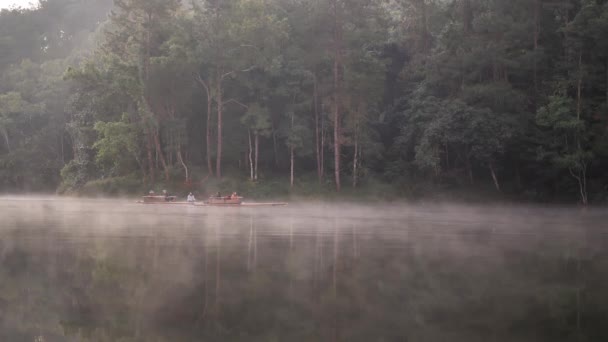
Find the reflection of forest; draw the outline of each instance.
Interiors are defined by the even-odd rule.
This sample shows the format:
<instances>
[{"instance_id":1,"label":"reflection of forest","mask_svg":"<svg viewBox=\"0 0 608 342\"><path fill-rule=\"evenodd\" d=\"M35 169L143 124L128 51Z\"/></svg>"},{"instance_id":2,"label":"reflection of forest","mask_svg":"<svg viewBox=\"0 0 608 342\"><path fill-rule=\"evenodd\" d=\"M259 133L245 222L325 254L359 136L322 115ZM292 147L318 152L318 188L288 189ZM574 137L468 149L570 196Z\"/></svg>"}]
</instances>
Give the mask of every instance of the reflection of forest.
<instances>
[{"instance_id":1,"label":"reflection of forest","mask_svg":"<svg viewBox=\"0 0 608 342\"><path fill-rule=\"evenodd\" d=\"M421 220L350 219L345 217L292 216L284 219L242 210L235 215L220 214L189 218L167 230L163 223L144 233L136 228L147 220L136 216L112 231L70 232L66 227L75 223L58 215L9 221L10 229L0 230L0 341L333 341L608 341L608 297L605 287L608 282L608 256L606 238L581 226L577 233L567 230L551 230L542 225L525 229L501 225L492 221L447 225ZM89 215L89 225L106 225L103 214Z\"/></svg>"}]
</instances>

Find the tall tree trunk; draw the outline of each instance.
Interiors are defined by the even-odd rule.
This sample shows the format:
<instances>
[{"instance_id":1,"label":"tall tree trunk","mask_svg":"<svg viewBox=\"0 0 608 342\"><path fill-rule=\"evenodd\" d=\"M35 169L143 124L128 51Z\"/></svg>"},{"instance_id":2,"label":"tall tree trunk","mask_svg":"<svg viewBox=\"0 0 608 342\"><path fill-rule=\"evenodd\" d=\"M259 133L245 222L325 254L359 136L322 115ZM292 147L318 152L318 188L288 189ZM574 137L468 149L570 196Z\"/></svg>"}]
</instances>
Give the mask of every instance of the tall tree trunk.
<instances>
[{"instance_id":1,"label":"tall tree trunk","mask_svg":"<svg viewBox=\"0 0 608 342\"><path fill-rule=\"evenodd\" d=\"M324 177L324 170L325 162L324 164L325 158L324 159L325 147L326 134L325 121L322 115L320 119L321 121L321 141L320 154L321 174L321 179L325 178Z\"/></svg>"},{"instance_id":2,"label":"tall tree trunk","mask_svg":"<svg viewBox=\"0 0 608 342\"><path fill-rule=\"evenodd\" d=\"M470 33L472 29L472 25L473 15L470 0L462 0L462 9L463 27L465 35Z\"/></svg>"},{"instance_id":3,"label":"tall tree trunk","mask_svg":"<svg viewBox=\"0 0 608 342\"><path fill-rule=\"evenodd\" d=\"M278 151L277 144L277 136L275 128L274 120L271 119L271 123L272 135L273 145L274 159L275 167L278 167L279 165Z\"/></svg>"},{"instance_id":4,"label":"tall tree trunk","mask_svg":"<svg viewBox=\"0 0 608 342\"><path fill-rule=\"evenodd\" d=\"M342 32L341 22L339 17L338 0L333 0L334 22L334 39L333 46L334 52L333 74L334 90L333 107L334 129L334 171L335 175L336 191L340 191L341 187L340 176L341 139L340 120L340 85L341 52Z\"/></svg>"},{"instance_id":5,"label":"tall tree trunk","mask_svg":"<svg viewBox=\"0 0 608 342\"><path fill-rule=\"evenodd\" d=\"M2 133L3 137L4 137L7 148L8 153L10 154L11 152L11 146L9 136L7 131L6 128L2 127L0 130Z\"/></svg>"},{"instance_id":6,"label":"tall tree trunk","mask_svg":"<svg viewBox=\"0 0 608 342\"><path fill-rule=\"evenodd\" d=\"M188 183L190 182L189 170L186 164L183 159L181 151L181 147L178 147L177 156L178 160L184 169L185 173L185 182Z\"/></svg>"},{"instance_id":7,"label":"tall tree trunk","mask_svg":"<svg viewBox=\"0 0 608 342\"><path fill-rule=\"evenodd\" d=\"M293 188L294 182L294 151L295 149L293 145L293 141L289 143L290 153L290 187ZM290 125L291 135L295 134L294 133L294 111L296 110L292 110L291 113L291 127ZM293 103L294 108L295 106L296 96L294 96Z\"/></svg>"},{"instance_id":8,"label":"tall tree trunk","mask_svg":"<svg viewBox=\"0 0 608 342\"><path fill-rule=\"evenodd\" d=\"M148 126L145 130L146 136L147 137L146 142L146 148L148 163L150 179L151 183L155 183L155 171L153 154L152 149L153 151L152 135L151 131L149 127Z\"/></svg>"},{"instance_id":9,"label":"tall tree trunk","mask_svg":"<svg viewBox=\"0 0 608 342\"><path fill-rule=\"evenodd\" d=\"M212 104L211 85L206 81L198 74L196 74L196 78L199 83L204 88L207 100L206 119L206 133L205 131L206 139L206 157L207 163L208 173L211 177L214 174L213 169L212 155L211 136L211 120Z\"/></svg>"},{"instance_id":10,"label":"tall tree trunk","mask_svg":"<svg viewBox=\"0 0 608 342\"><path fill-rule=\"evenodd\" d=\"M497 190L497 191L501 192L500 186L498 180L498 179L495 172L493 163L489 163L489 167L494 184Z\"/></svg>"},{"instance_id":11,"label":"tall tree trunk","mask_svg":"<svg viewBox=\"0 0 608 342\"><path fill-rule=\"evenodd\" d=\"M61 165L64 166L65 164L65 150L64 152L65 146L64 136L63 131L60 135L60 149ZM607 75L608 77L608 74ZM608 96L608 93L607 94ZM139 163L139 160L138 161ZM145 172L144 173L145 175Z\"/></svg>"},{"instance_id":12,"label":"tall tree trunk","mask_svg":"<svg viewBox=\"0 0 608 342\"><path fill-rule=\"evenodd\" d=\"M259 150L259 135L257 131L253 133L255 134L254 135L255 143L254 141L255 151L254 170L254 180L256 180L257 182L258 176L258 170Z\"/></svg>"},{"instance_id":13,"label":"tall tree trunk","mask_svg":"<svg viewBox=\"0 0 608 342\"><path fill-rule=\"evenodd\" d=\"M221 173L222 153L222 121L223 107L222 80L219 71L217 77L218 77L216 86L217 106L217 142L216 165L216 176L221 179L222 175Z\"/></svg>"},{"instance_id":14,"label":"tall tree trunk","mask_svg":"<svg viewBox=\"0 0 608 342\"><path fill-rule=\"evenodd\" d=\"M466 161L467 172L469 177L469 180L470 184L474 184L474 180L473 169L471 164L470 157L467 155L465 155Z\"/></svg>"},{"instance_id":15,"label":"tall tree trunk","mask_svg":"<svg viewBox=\"0 0 608 342\"><path fill-rule=\"evenodd\" d=\"M248 157L250 173L250 180L254 181L254 166L252 158L252 150L251 131L249 128L248 133L248 142L249 146L248 151Z\"/></svg>"},{"instance_id":16,"label":"tall tree trunk","mask_svg":"<svg viewBox=\"0 0 608 342\"><path fill-rule=\"evenodd\" d=\"M207 104L206 127L206 155L208 172L209 176L213 176L214 172L213 173L212 151L212 147L211 143L212 139L211 134L211 113L212 101L210 91L207 91L208 94L207 99Z\"/></svg>"},{"instance_id":17,"label":"tall tree trunk","mask_svg":"<svg viewBox=\"0 0 608 342\"><path fill-rule=\"evenodd\" d=\"M294 184L294 148L292 147L290 147L290 187L293 188Z\"/></svg>"},{"instance_id":18,"label":"tall tree trunk","mask_svg":"<svg viewBox=\"0 0 608 342\"><path fill-rule=\"evenodd\" d=\"M579 184L580 191L581 197L581 201L584 206L588 204L587 192L586 187L586 161L580 156L579 164L576 173L570 171L572 175L576 178ZM577 118L580 122L582 114L582 83L583 79L582 70L582 51L579 51L578 58L578 70L577 93L577 102L576 106ZM579 154L583 152L581 144L580 132L576 131L576 139L577 149Z\"/></svg>"},{"instance_id":19,"label":"tall tree trunk","mask_svg":"<svg viewBox=\"0 0 608 342\"><path fill-rule=\"evenodd\" d=\"M419 12L418 35L419 33L419 45L418 47L420 51L425 52L428 50L428 21L427 10L425 0L416 0L415 4L417 12Z\"/></svg>"},{"instance_id":20,"label":"tall tree trunk","mask_svg":"<svg viewBox=\"0 0 608 342\"><path fill-rule=\"evenodd\" d=\"M320 150L319 124L318 96L318 87L316 74L313 74L313 101L315 121L315 136L316 156L317 170L318 182L321 183L322 179L321 157Z\"/></svg>"},{"instance_id":21,"label":"tall tree trunk","mask_svg":"<svg viewBox=\"0 0 608 342\"><path fill-rule=\"evenodd\" d=\"M540 19L540 13L542 4L542 0L532 0L534 5L534 36L533 34L534 45L533 78L535 91L538 92L538 80L537 63L538 55L537 57L538 49L538 45L540 33L541 26Z\"/></svg>"},{"instance_id":22,"label":"tall tree trunk","mask_svg":"<svg viewBox=\"0 0 608 342\"><path fill-rule=\"evenodd\" d=\"M357 188L357 179L358 173L357 175L358 170L357 167L358 161L359 147L358 149L359 138L357 124L355 130L354 143L354 147L353 168L353 188Z\"/></svg>"}]
</instances>

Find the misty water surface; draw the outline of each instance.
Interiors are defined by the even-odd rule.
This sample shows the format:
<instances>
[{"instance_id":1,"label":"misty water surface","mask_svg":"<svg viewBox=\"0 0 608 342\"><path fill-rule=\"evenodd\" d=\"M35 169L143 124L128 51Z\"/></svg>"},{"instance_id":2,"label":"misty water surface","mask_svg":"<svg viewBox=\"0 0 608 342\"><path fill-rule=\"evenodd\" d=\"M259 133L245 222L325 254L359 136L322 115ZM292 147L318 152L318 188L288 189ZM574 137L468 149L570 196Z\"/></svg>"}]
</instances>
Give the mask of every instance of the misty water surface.
<instances>
[{"instance_id":1,"label":"misty water surface","mask_svg":"<svg viewBox=\"0 0 608 342\"><path fill-rule=\"evenodd\" d=\"M0 198L0 341L419 341L608 341L608 239L605 231L608 212L602 209L501 207L452 205L351 205L293 204L287 207L259 208L206 208L186 206L139 205L125 200L72 200L45 198Z\"/></svg>"}]
</instances>

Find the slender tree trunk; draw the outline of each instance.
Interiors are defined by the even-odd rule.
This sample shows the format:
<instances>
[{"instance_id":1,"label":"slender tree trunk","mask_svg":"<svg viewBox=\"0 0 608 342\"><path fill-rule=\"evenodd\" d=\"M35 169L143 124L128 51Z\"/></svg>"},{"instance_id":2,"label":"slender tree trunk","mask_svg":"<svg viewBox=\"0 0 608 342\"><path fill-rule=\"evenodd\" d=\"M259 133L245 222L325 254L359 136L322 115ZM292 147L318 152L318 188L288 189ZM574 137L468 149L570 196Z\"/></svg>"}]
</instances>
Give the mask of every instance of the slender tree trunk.
<instances>
[{"instance_id":1,"label":"slender tree trunk","mask_svg":"<svg viewBox=\"0 0 608 342\"><path fill-rule=\"evenodd\" d=\"M497 190L497 191L501 192L500 186L498 180L498 179L495 172L493 163L491 163L490 162L489 167L494 184Z\"/></svg>"},{"instance_id":2,"label":"slender tree trunk","mask_svg":"<svg viewBox=\"0 0 608 342\"><path fill-rule=\"evenodd\" d=\"M7 131L4 127L0 129L5 140L6 146L7 146L7 150L10 155L11 151L11 146L9 136Z\"/></svg>"},{"instance_id":3,"label":"slender tree trunk","mask_svg":"<svg viewBox=\"0 0 608 342\"><path fill-rule=\"evenodd\" d=\"M158 149L155 144L154 141L154 136L153 139L154 152L155 164L155 169L158 170L159 168L159 153Z\"/></svg>"},{"instance_id":4,"label":"slender tree trunk","mask_svg":"<svg viewBox=\"0 0 608 342\"><path fill-rule=\"evenodd\" d=\"M542 4L542 0L532 0L534 5L534 37L533 35L534 43L534 50L533 73L533 78L535 91L538 92L538 80L537 63L538 55L537 57L538 49L538 45L540 33L541 26L540 21L540 12Z\"/></svg>"},{"instance_id":5,"label":"slender tree trunk","mask_svg":"<svg viewBox=\"0 0 608 342\"><path fill-rule=\"evenodd\" d=\"M450 167L449 147L447 142L446 142L444 147L445 153L446 170L449 171Z\"/></svg>"},{"instance_id":6,"label":"slender tree trunk","mask_svg":"<svg viewBox=\"0 0 608 342\"><path fill-rule=\"evenodd\" d=\"M185 173L185 182L188 183L190 182L189 171L189 170L186 164L183 159L181 151L181 147L179 147L177 152L177 156L178 160L184 169Z\"/></svg>"},{"instance_id":7,"label":"slender tree trunk","mask_svg":"<svg viewBox=\"0 0 608 342\"><path fill-rule=\"evenodd\" d=\"M206 127L206 154L208 173L211 177L213 174L212 149L212 145L211 143L212 139L211 134L211 109L212 105L211 96L208 90L207 104Z\"/></svg>"},{"instance_id":8,"label":"slender tree trunk","mask_svg":"<svg viewBox=\"0 0 608 342\"><path fill-rule=\"evenodd\" d=\"M467 155L466 158L466 162L467 170L469 178L470 184L473 184L474 182L473 170L472 167L470 159Z\"/></svg>"},{"instance_id":9,"label":"slender tree trunk","mask_svg":"<svg viewBox=\"0 0 608 342\"><path fill-rule=\"evenodd\" d=\"M315 121L315 136L316 156L317 170L318 182L321 183L322 181L322 176L321 159L320 148L319 125L319 121L318 98L318 87L316 73L313 76L313 101Z\"/></svg>"},{"instance_id":10,"label":"slender tree trunk","mask_svg":"<svg viewBox=\"0 0 608 342\"><path fill-rule=\"evenodd\" d=\"M145 52L143 64L143 81L144 89L143 102L146 107L146 111L149 111L151 113L149 100L147 95L146 89L149 79L149 74L151 42L151 36L150 29L152 26L152 15L149 11L147 14L147 22L145 36ZM153 138L155 135L150 127L147 128L148 140L146 148L147 152L150 171L150 178L152 183L156 182L155 181L155 169L153 159L152 151L154 144Z\"/></svg>"},{"instance_id":11,"label":"slender tree trunk","mask_svg":"<svg viewBox=\"0 0 608 342\"><path fill-rule=\"evenodd\" d=\"M333 107L334 129L334 167L336 190L339 192L341 188L340 175L341 139L340 120L340 93L341 89L340 80L342 31L341 22L339 16L339 5L337 0L333 0L334 22L334 37L333 48L334 57L333 70L334 92Z\"/></svg>"},{"instance_id":12,"label":"slender tree trunk","mask_svg":"<svg viewBox=\"0 0 608 342\"><path fill-rule=\"evenodd\" d=\"M321 115L321 143L320 154L321 174L321 179L325 178L324 177L324 165L325 157L324 159L325 147L326 132L325 125L325 121Z\"/></svg>"},{"instance_id":13,"label":"slender tree trunk","mask_svg":"<svg viewBox=\"0 0 608 342\"><path fill-rule=\"evenodd\" d=\"M581 196L581 200L583 205L587 205L588 203L586 185L586 162L581 156L579 161L580 165L577 169L578 176L573 176L578 180ZM576 107L577 115L577 119L581 121L582 111L582 83L583 79L582 70L582 51L579 51L578 60L578 71L577 94L577 103ZM583 152L581 144L580 132L576 131L576 141L577 145L578 153L582 153Z\"/></svg>"},{"instance_id":14,"label":"slender tree trunk","mask_svg":"<svg viewBox=\"0 0 608 342\"><path fill-rule=\"evenodd\" d=\"M294 150L293 141L290 145L290 187L293 188L294 184ZM293 136L294 122L294 112L292 109L291 116L291 133ZM294 104L295 102L295 96L294 98Z\"/></svg>"},{"instance_id":15,"label":"slender tree trunk","mask_svg":"<svg viewBox=\"0 0 608 342\"><path fill-rule=\"evenodd\" d=\"M273 145L274 159L275 167L279 167L278 151L277 144L277 137L274 122L274 120L271 120L271 124Z\"/></svg>"},{"instance_id":16,"label":"slender tree trunk","mask_svg":"<svg viewBox=\"0 0 608 342\"><path fill-rule=\"evenodd\" d=\"M462 8L463 24L464 32L465 34L469 34L471 32L472 28L472 24L473 16L471 7L470 2L470 0L462 0Z\"/></svg>"},{"instance_id":17,"label":"slender tree trunk","mask_svg":"<svg viewBox=\"0 0 608 342\"><path fill-rule=\"evenodd\" d=\"M249 145L248 154L248 159L250 168L250 178L253 182L254 178L254 166L252 158L252 147L251 134L251 130L248 130L248 141Z\"/></svg>"},{"instance_id":18,"label":"slender tree trunk","mask_svg":"<svg viewBox=\"0 0 608 342\"><path fill-rule=\"evenodd\" d=\"M358 156L359 152L358 145L358 134L356 131L355 134L354 148L353 167L353 188L357 188L357 176L358 176L357 172Z\"/></svg>"},{"instance_id":19,"label":"slender tree trunk","mask_svg":"<svg viewBox=\"0 0 608 342\"><path fill-rule=\"evenodd\" d=\"M206 156L208 172L209 176L213 176L213 171L211 133L211 122L212 102L212 98L210 86L209 82L205 81L201 76L197 74L196 77L197 80L204 88L207 100L206 119L206 130L205 134L206 138Z\"/></svg>"},{"instance_id":20,"label":"slender tree trunk","mask_svg":"<svg viewBox=\"0 0 608 342\"><path fill-rule=\"evenodd\" d=\"M293 188L294 184L294 148L292 147L290 147L290 187Z\"/></svg>"},{"instance_id":21,"label":"slender tree trunk","mask_svg":"<svg viewBox=\"0 0 608 342\"><path fill-rule=\"evenodd\" d=\"M254 180L256 180L257 182L258 176L258 170L259 150L259 135L257 131L254 133L255 144L254 142L255 147L255 151L254 170Z\"/></svg>"},{"instance_id":22,"label":"slender tree trunk","mask_svg":"<svg viewBox=\"0 0 608 342\"><path fill-rule=\"evenodd\" d=\"M217 102L217 142L216 165L216 176L221 179L222 175L221 173L222 153L222 124L223 114L222 81L221 76L218 70L216 90Z\"/></svg>"},{"instance_id":23,"label":"slender tree trunk","mask_svg":"<svg viewBox=\"0 0 608 342\"><path fill-rule=\"evenodd\" d=\"M577 119L580 120L581 118L582 107L581 106L582 100L581 102L582 86L582 51L579 52L578 61L578 71L577 92L577 105L576 109L577 113ZM577 142L580 146L580 138L579 140L577 136Z\"/></svg>"},{"instance_id":24,"label":"slender tree trunk","mask_svg":"<svg viewBox=\"0 0 608 342\"><path fill-rule=\"evenodd\" d=\"M61 164L62 166L65 165L65 150L64 152L65 146L64 136L63 131L60 135L60 142ZM139 164L139 159L138 162ZM607 94L608 96L608 93Z\"/></svg>"},{"instance_id":25,"label":"slender tree trunk","mask_svg":"<svg viewBox=\"0 0 608 342\"><path fill-rule=\"evenodd\" d=\"M416 6L420 16L419 27L418 27L420 38L419 36L420 43L419 47L420 51L427 52L429 44L428 43L428 21L427 10L425 0L416 0Z\"/></svg>"},{"instance_id":26,"label":"slender tree trunk","mask_svg":"<svg viewBox=\"0 0 608 342\"><path fill-rule=\"evenodd\" d=\"M151 183L155 183L155 173L154 160L152 151L153 147L152 138L152 134L150 129L149 127L145 129L147 138L146 141L146 148L148 163L150 179Z\"/></svg>"}]
</instances>

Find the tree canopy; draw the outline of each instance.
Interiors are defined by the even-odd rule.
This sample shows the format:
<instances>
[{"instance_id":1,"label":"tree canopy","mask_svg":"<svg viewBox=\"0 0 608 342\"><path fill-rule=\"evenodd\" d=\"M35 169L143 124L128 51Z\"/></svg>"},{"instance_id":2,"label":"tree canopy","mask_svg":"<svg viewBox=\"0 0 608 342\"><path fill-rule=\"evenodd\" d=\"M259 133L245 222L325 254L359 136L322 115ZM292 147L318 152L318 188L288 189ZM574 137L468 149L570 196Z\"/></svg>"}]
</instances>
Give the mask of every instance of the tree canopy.
<instances>
[{"instance_id":1,"label":"tree canopy","mask_svg":"<svg viewBox=\"0 0 608 342\"><path fill-rule=\"evenodd\" d=\"M237 0L233 1L45 0L36 8L0 11L0 191L78 191L93 181L129 178L139 181L141 190L163 184L204 191L205 182L226 183L254 193L265 186L296 192L351 191L387 184L395 195L450 191L482 191L528 199L596 202L608 199L608 2L601 0L350 0Z\"/></svg>"}]
</instances>

